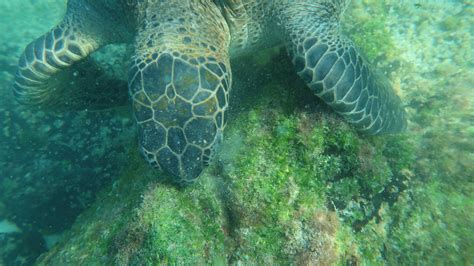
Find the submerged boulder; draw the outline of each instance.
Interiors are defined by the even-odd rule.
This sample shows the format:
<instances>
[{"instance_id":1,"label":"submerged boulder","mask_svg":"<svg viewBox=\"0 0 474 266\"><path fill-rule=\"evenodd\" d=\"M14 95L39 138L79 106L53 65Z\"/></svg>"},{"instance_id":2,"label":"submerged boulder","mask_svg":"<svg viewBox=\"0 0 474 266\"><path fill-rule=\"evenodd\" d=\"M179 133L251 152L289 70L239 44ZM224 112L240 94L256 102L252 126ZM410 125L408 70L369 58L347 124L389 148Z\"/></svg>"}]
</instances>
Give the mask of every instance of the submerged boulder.
<instances>
[{"instance_id":1,"label":"submerged boulder","mask_svg":"<svg viewBox=\"0 0 474 266\"><path fill-rule=\"evenodd\" d=\"M329 264L351 260L358 255L351 249L351 228L358 230L376 217L383 204L393 202L404 188L402 170L408 163L394 163L390 158L396 155L406 156L403 137L370 138L361 136L308 91L303 83L292 73L283 51L276 49L257 59L245 58L235 63L236 69L233 99L235 108L231 112L225 138L218 154L218 158L196 183L185 187L179 187L168 182L166 176L161 176L142 162L136 152L137 145L127 145L129 157L126 168L112 184L98 195L96 203L77 219L71 230L65 233L62 241L39 259L40 264L111 263L127 264L188 263L252 263L272 263L283 264L291 262ZM250 63L257 71L244 77L239 70ZM394 145L401 149L392 150Z\"/></svg>"}]
</instances>

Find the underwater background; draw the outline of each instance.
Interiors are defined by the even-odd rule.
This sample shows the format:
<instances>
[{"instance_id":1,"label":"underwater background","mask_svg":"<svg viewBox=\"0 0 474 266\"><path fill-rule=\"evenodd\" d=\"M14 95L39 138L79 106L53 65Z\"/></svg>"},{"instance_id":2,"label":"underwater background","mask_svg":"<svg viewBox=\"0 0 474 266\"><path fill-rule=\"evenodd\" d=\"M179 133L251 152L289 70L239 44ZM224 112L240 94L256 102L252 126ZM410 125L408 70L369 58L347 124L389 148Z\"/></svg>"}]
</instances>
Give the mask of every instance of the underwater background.
<instances>
[{"instance_id":1,"label":"underwater background","mask_svg":"<svg viewBox=\"0 0 474 266\"><path fill-rule=\"evenodd\" d=\"M103 111L81 111L45 112L22 106L15 101L11 87L19 55L27 44L59 22L65 11L66 0L0 0L0 265L139 264L217 264L414 265L474 265L474 52L473 47L474 1L390 1L360 0L352 2L344 18L344 29L356 42L376 68L385 73L405 104L409 120L409 129L406 134L376 137L361 136L313 95L296 76L283 48L277 48L232 60L234 78L230 113L223 146L217 158L194 185L179 188L162 181L159 174L148 166L139 154L131 108L127 106ZM93 55L93 59L105 70L125 84L130 46L114 44Z\"/></svg>"}]
</instances>

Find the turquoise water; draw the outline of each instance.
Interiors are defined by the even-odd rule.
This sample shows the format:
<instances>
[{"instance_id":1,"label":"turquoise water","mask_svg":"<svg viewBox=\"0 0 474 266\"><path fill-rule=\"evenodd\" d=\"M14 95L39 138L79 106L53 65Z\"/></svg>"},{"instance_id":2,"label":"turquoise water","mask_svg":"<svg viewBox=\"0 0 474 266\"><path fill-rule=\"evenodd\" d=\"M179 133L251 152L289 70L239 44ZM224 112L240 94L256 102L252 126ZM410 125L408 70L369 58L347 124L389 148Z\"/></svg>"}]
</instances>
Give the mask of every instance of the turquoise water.
<instances>
[{"instance_id":1,"label":"turquoise water","mask_svg":"<svg viewBox=\"0 0 474 266\"><path fill-rule=\"evenodd\" d=\"M66 11L66 0L18 1L0 1L0 265L67 264L265 264L474 265L474 185L474 114L473 110L474 64L473 36L474 6L473 1L352 1L343 20L344 30L357 44L376 68L386 76L403 102L408 115L408 132L396 136L370 137L360 135L307 90L294 72L284 50L278 47L233 60L233 88L229 118L222 147L216 159L195 184L182 188L164 181L164 177L145 163L139 156L136 132L130 104L98 111L46 111L18 104L12 92L12 85L19 58L26 45L58 23ZM130 45L113 45L91 56L100 69L114 77L118 88L126 86L128 59L133 49ZM87 68L78 68L77 76L87 72ZM96 80L78 80L93 85Z\"/></svg>"}]
</instances>

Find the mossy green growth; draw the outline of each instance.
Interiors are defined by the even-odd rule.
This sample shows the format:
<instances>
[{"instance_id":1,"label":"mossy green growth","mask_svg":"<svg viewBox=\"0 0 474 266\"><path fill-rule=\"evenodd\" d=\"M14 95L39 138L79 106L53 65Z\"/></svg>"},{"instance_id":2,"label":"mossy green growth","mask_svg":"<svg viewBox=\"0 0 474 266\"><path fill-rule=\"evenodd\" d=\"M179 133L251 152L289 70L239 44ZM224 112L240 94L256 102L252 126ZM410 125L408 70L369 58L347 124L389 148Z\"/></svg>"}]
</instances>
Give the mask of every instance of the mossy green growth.
<instances>
[{"instance_id":1,"label":"mossy green growth","mask_svg":"<svg viewBox=\"0 0 474 266\"><path fill-rule=\"evenodd\" d=\"M318 166L325 165L309 161L313 156L308 153L317 153L321 146L311 140L306 140L308 145L313 145L316 149L309 151L302 142L302 122L307 118L294 115L283 115L279 110L268 108L257 108L239 117L229 131L232 132L229 138L239 140L240 146L231 140L228 144L238 148L227 147L222 157L224 181L227 185L226 202L233 226L232 236L233 250L230 260L235 263L252 264L256 263L285 264L293 261L329 263L337 260L340 256L335 239L339 226L338 218L325 207L324 184L318 176L325 172ZM322 140L320 135L310 133L314 140Z\"/></svg>"},{"instance_id":2,"label":"mossy green growth","mask_svg":"<svg viewBox=\"0 0 474 266\"><path fill-rule=\"evenodd\" d=\"M141 205L137 209L136 216L132 223L130 223L122 236L116 239L119 247L115 252L118 264L144 264L188 264L192 263L205 264L223 264L226 260L223 226L224 219L222 209L218 200L212 183L208 177L203 177L195 186L183 189L161 184L152 186L143 196ZM135 249L130 249L130 239L137 239L141 241Z\"/></svg>"},{"instance_id":3,"label":"mossy green growth","mask_svg":"<svg viewBox=\"0 0 474 266\"><path fill-rule=\"evenodd\" d=\"M220 154L221 166L220 171L226 185L226 203L234 227L233 236L234 250L230 261L244 264L267 263L287 264L292 262L328 264L338 262L345 262L361 252L350 228L359 230L376 217L384 202L393 203L403 189L400 174L413 158L411 149L406 147L406 137L370 138L362 137L333 113L328 113L315 101L304 106L309 110L299 109L306 94L297 81L288 85L293 90L286 90L273 81L258 89L260 103L254 101L255 96L248 98L254 105L252 110L240 113L227 128L228 137ZM315 226L315 220L331 224L331 226ZM339 218L330 219L337 212L344 224L339 223ZM398 156L392 161L385 156ZM324 236L320 242L312 238ZM287 106L297 106L291 112Z\"/></svg>"},{"instance_id":4,"label":"mossy green growth","mask_svg":"<svg viewBox=\"0 0 474 266\"><path fill-rule=\"evenodd\" d=\"M383 1L371 1L370 5L367 6L357 1L351 4L351 8L346 11L350 14L344 17L344 28L348 33L370 62L373 62L380 57L383 56L384 60L393 59L396 54L396 47L392 35L389 30L387 23L387 14L389 6Z\"/></svg>"},{"instance_id":5,"label":"mossy green growth","mask_svg":"<svg viewBox=\"0 0 474 266\"><path fill-rule=\"evenodd\" d=\"M453 191L448 185L444 185L438 182L431 182L427 183L416 181L411 183L411 187L399 197L398 201L391 206L385 205L380 212L380 219L372 221L363 228L360 233L356 234L354 240L358 245L358 251L363 261L384 264L405 264L410 265L422 262L431 265L445 264L450 265L469 265L474 260L473 253L474 249L472 243L473 239L471 226L474 221L472 215L474 203L473 199L466 194Z\"/></svg>"},{"instance_id":6,"label":"mossy green growth","mask_svg":"<svg viewBox=\"0 0 474 266\"><path fill-rule=\"evenodd\" d=\"M156 172L150 169L137 154L135 145L130 145L130 165L112 186L99 194L97 203L81 216L73 227L64 237L62 242L38 260L40 265L60 264L84 264L88 265L107 264L158 264L162 263L171 264L207 263L220 264L226 261L224 245L223 218L222 209L216 196L214 185L207 176L191 187L181 188L165 183L157 183Z\"/></svg>"},{"instance_id":7,"label":"mossy green growth","mask_svg":"<svg viewBox=\"0 0 474 266\"><path fill-rule=\"evenodd\" d=\"M474 210L474 200L471 196L474 190L474 185L465 183L466 188L462 191L457 190L449 185L438 181L426 183L418 181L412 183L411 191L401 198L387 214L391 219L386 241L387 245L386 257L389 262L402 261L412 264L422 261L428 264L437 264L441 263L452 265L470 265L474 260L474 248L473 244L474 237L471 229L474 222L472 214Z\"/></svg>"},{"instance_id":8,"label":"mossy green growth","mask_svg":"<svg viewBox=\"0 0 474 266\"><path fill-rule=\"evenodd\" d=\"M452 31L457 29L462 26L463 20L459 17L455 16L451 16L447 18L439 25L445 30L448 31Z\"/></svg>"}]
</instances>

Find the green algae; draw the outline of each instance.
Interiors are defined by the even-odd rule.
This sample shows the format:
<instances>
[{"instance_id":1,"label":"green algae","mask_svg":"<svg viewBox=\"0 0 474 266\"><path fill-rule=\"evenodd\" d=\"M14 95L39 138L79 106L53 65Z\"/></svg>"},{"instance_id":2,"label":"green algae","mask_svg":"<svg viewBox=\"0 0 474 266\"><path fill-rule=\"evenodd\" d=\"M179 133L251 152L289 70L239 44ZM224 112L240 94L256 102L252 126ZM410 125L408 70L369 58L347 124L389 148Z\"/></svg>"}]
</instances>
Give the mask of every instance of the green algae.
<instances>
[{"instance_id":1,"label":"green algae","mask_svg":"<svg viewBox=\"0 0 474 266\"><path fill-rule=\"evenodd\" d=\"M387 257L392 261L400 260L412 264L421 261L431 264L436 264L442 262L455 265L468 264L473 261L472 233L470 232L469 225L472 221L472 215L474 200L466 194L453 189L448 185L437 182L431 182L427 184L414 184L409 194L402 198L389 213L392 220L391 228L387 236L388 247L392 250L387 250Z\"/></svg>"},{"instance_id":2,"label":"green algae","mask_svg":"<svg viewBox=\"0 0 474 266\"><path fill-rule=\"evenodd\" d=\"M119 238L115 239L118 249L113 251L116 255L116 261L120 264L140 263L153 264L164 263L168 264L213 263L226 261L224 249L223 214L211 183L204 177L194 187L181 190L171 186L156 185L144 193L142 202L137 210L135 219L128 225L126 230ZM130 239L142 241L134 250Z\"/></svg>"},{"instance_id":3,"label":"green algae","mask_svg":"<svg viewBox=\"0 0 474 266\"><path fill-rule=\"evenodd\" d=\"M370 3L369 5L363 4L359 1L355 1L351 6L343 20L344 29L363 52L369 61L373 62L383 57L383 60L390 60L395 57L397 50L394 40L389 30L387 23L387 14L389 7L389 5L383 1L365 1Z\"/></svg>"}]
</instances>

